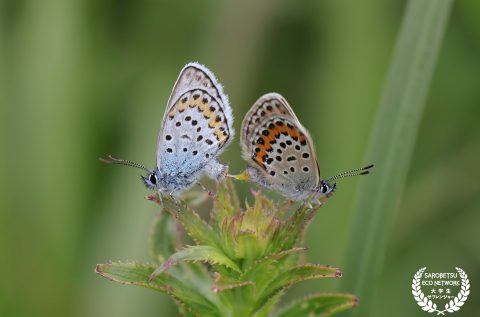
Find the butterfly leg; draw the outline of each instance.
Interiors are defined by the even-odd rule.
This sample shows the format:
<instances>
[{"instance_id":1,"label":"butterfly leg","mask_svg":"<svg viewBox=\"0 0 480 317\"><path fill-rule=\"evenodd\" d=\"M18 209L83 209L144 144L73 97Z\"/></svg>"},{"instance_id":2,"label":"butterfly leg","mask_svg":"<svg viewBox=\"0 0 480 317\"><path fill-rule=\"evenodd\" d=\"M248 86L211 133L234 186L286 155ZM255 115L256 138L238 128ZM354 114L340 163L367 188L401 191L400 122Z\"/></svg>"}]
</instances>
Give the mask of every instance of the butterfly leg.
<instances>
[{"instance_id":1,"label":"butterfly leg","mask_svg":"<svg viewBox=\"0 0 480 317\"><path fill-rule=\"evenodd\" d=\"M174 202L174 203L178 205L178 202L176 198L174 196L172 191L171 193L170 191L169 196Z\"/></svg>"},{"instance_id":2,"label":"butterfly leg","mask_svg":"<svg viewBox=\"0 0 480 317\"><path fill-rule=\"evenodd\" d=\"M155 193L157 194L149 195L145 196L145 199L152 201L158 204L163 208L163 202L162 197L159 193Z\"/></svg>"},{"instance_id":3,"label":"butterfly leg","mask_svg":"<svg viewBox=\"0 0 480 317\"><path fill-rule=\"evenodd\" d=\"M208 194L209 197L213 198L215 197L215 193L206 188L204 185L199 182L195 183L204 191Z\"/></svg>"}]
</instances>

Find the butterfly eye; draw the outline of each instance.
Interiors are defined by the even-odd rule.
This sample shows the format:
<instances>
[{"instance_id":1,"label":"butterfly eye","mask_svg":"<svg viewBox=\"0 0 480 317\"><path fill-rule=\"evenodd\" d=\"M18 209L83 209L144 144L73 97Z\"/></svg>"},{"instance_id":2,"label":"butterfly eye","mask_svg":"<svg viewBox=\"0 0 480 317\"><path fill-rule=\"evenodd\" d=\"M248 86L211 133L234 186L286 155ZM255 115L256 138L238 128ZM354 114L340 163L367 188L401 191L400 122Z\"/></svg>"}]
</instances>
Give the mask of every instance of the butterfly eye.
<instances>
[{"instance_id":1,"label":"butterfly eye","mask_svg":"<svg viewBox=\"0 0 480 317\"><path fill-rule=\"evenodd\" d=\"M323 194L327 193L329 189L327 184L325 183L324 182L321 186L321 191Z\"/></svg>"},{"instance_id":2,"label":"butterfly eye","mask_svg":"<svg viewBox=\"0 0 480 317\"><path fill-rule=\"evenodd\" d=\"M150 173L148 177L151 184L156 185L157 183L157 177L155 173Z\"/></svg>"}]
</instances>

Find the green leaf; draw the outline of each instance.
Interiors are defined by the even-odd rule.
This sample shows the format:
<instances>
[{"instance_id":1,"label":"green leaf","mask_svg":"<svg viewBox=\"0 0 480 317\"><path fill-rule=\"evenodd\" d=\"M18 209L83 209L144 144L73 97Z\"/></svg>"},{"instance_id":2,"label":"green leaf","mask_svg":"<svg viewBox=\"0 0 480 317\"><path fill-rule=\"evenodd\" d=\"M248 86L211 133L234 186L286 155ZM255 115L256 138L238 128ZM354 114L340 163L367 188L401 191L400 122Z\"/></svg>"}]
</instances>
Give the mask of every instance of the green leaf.
<instances>
[{"instance_id":1,"label":"green leaf","mask_svg":"<svg viewBox=\"0 0 480 317\"><path fill-rule=\"evenodd\" d=\"M303 204L285 221L285 224L281 227L281 231L279 235L279 239L275 245L275 249L280 250L289 249L296 245L303 237L304 232L310 223L316 213L321 206L317 206L310 208Z\"/></svg>"},{"instance_id":2,"label":"green leaf","mask_svg":"<svg viewBox=\"0 0 480 317\"><path fill-rule=\"evenodd\" d=\"M276 274L276 276L268 285L264 290L258 290L262 292L255 306L254 311L255 312L265 305L269 299L278 293L296 283L306 280L322 278L341 277L342 273L336 268L314 264L304 264L289 269Z\"/></svg>"},{"instance_id":3,"label":"green leaf","mask_svg":"<svg viewBox=\"0 0 480 317\"><path fill-rule=\"evenodd\" d=\"M216 303L212 301L212 297L208 298L204 296L200 289L191 287L189 283L187 283L172 275L166 274L160 274L154 281L149 281L149 277L156 267L155 265L144 264L131 262L111 262L104 264L97 264L95 272L111 281L127 285L135 285L150 288L167 294L173 298L178 305L195 314L210 316L222 316Z\"/></svg>"},{"instance_id":4,"label":"green leaf","mask_svg":"<svg viewBox=\"0 0 480 317\"><path fill-rule=\"evenodd\" d=\"M419 126L422 116L431 80L447 24L453 0L410 0L407 6L375 123L372 133L366 162L376 165L371 177L365 177L361 181L352 220L353 228L348 248L343 289L350 290L362 299L362 305L352 313L358 316L369 316L379 281L390 231L402 196Z\"/></svg>"},{"instance_id":5,"label":"green leaf","mask_svg":"<svg viewBox=\"0 0 480 317\"><path fill-rule=\"evenodd\" d=\"M161 211L157 215L154 220L152 227L150 241L151 239L151 254L153 259L158 263L165 261L169 256L175 252L176 243L177 233L175 219L165 212Z\"/></svg>"},{"instance_id":6,"label":"green leaf","mask_svg":"<svg viewBox=\"0 0 480 317\"><path fill-rule=\"evenodd\" d=\"M317 295L312 295L289 306L281 310L274 315L276 317L320 317L329 316L335 313L340 312L355 307L359 301L356 296L349 294L315 294Z\"/></svg>"},{"instance_id":7,"label":"green leaf","mask_svg":"<svg viewBox=\"0 0 480 317\"><path fill-rule=\"evenodd\" d=\"M225 179L217 184L217 190L212 211L210 215L210 222L212 226L221 229L224 220L232 217L236 214L241 211L238 197L232 181L228 179Z\"/></svg>"},{"instance_id":8,"label":"green leaf","mask_svg":"<svg viewBox=\"0 0 480 317\"><path fill-rule=\"evenodd\" d=\"M307 249L298 247L286 250L266 256L254 262L253 265L245 269L243 276L251 278L254 278L256 274L265 274L262 272L270 270L268 267L275 263L276 264L280 265L282 264L281 260L296 253L300 253L305 251Z\"/></svg>"},{"instance_id":9,"label":"green leaf","mask_svg":"<svg viewBox=\"0 0 480 317\"><path fill-rule=\"evenodd\" d=\"M240 272L238 266L221 251L215 247L207 246L191 246L186 248L175 253L171 256L159 267L155 270L151 277L152 278L160 274L169 268L181 262L201 262L208 263L212 265L221 265L238 272Z\"/></svg>"},{"instance_id":10,"label":"green leaf","mask_svg":"<svg viewBox=\"0 0 480 317\"><path fill-rule=\"evenodd\" d=\"M166 211L179 220L188 234L197 244L213 246L221 248L222 244L221 244L219 236L197 213L182 202L175 203L170 197L163 197L163 205Z\"/></svg>"},{"instance_id":11,"label":"green leaf","mask_svg":"<svg viewBox=\"0 0 480 317\"><path fill-rule=\"evenodd\" d=\"M214 276L214 283L212 286L212 290L217 293L222 291L240 287L248 285L255 285L255 283L251 281L243 281L233 278L229 276L223 275L215 271Z\"/></svg>"}]
</instances>

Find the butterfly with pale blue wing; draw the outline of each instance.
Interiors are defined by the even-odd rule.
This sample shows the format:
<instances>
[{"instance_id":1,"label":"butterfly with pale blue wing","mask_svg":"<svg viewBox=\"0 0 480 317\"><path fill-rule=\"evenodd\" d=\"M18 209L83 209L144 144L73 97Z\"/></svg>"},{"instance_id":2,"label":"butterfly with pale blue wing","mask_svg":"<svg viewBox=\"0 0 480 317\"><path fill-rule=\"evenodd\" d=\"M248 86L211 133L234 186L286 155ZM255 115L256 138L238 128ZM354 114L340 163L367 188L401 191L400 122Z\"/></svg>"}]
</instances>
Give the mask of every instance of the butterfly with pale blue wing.
<instances>
[{"instance_id":1,"label":"butterfly with pale blue wing","mask_svg":"<svg viewBox=\"0 0 480 317\"><path fill-rule=\"evenodd\" d=\"M145 185L149 188L157 190L160 194L167 194L173 197L178 195L195 184L199 184L199 180L203 174L215 180L219 180L226 176L228 165L219 162L217 158L230 143L233 139L234 135L232 110L227 96L224 92L221 85L210 70L201 64L193 62L186 65L181 71L169 98L158 138L157 157L157 166L153 169L149 169L140 164L131 161L115 158L111 156L107 159L101 159L103 162L130 166L142 169L147 173L142 179Z\"/></svg>"}]
</instances>

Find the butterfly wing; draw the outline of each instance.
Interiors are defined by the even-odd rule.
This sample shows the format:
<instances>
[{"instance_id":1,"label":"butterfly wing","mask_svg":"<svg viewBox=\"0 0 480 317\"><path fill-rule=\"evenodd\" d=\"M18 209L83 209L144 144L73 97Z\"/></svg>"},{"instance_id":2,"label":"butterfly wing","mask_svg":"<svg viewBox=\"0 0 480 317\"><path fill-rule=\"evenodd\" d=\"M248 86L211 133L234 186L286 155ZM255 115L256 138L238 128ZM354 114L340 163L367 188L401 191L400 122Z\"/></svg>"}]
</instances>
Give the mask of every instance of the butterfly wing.
<instances>
[{"instance_id":1,"label":"butterfly wing","mask_svg":"<svg viewBox=\"0 0 480 317\"><path fill-rule=\"evenodd\" d=\"M258 99L247 114L242 123L241 140L243 156L255 170L254 177L263 185L277 191L289 198L300 199L307 197L320 181L320 173L312 141L307 131L301 124L286 100L281 95L272 93L265 95Z\"/></svg>"},{"instance_id":2,"label":"butterfly wing","mask_svg":"<svg viewBox=\"0 0 480 317\"><path fill-rule=\"evenodd\" d=\"M171 93L163 119L158 141L157 158L158 169L166 171L171 175L183 174L188 175L201 171L208 163L216 158L231 141L234 135L232 111L227 97L223 92L223 88L211 71L204 66L197 63L189 63L181 71Z\"/></svg>"}]
</instances>

